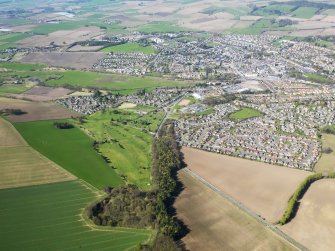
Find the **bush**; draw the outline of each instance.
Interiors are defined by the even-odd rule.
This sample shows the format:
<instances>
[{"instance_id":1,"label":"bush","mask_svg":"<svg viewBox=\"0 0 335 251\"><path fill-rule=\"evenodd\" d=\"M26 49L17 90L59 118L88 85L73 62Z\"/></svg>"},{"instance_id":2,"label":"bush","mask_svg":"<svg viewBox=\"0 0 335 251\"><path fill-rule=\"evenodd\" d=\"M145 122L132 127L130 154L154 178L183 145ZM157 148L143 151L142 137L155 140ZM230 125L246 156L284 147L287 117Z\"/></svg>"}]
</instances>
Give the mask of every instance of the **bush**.
<instances>
[{"instance_id":1,"label":"bush","mask_svg":"<svg viewBox=\"0 0 335 251\"><path fill-rule=\"evenodd\" d=\"M64 122L54 122L53 124L56 128L61 129L69 129L74 128L74 125L70 124L72 123Z\"/></svg>"}]
</instances>

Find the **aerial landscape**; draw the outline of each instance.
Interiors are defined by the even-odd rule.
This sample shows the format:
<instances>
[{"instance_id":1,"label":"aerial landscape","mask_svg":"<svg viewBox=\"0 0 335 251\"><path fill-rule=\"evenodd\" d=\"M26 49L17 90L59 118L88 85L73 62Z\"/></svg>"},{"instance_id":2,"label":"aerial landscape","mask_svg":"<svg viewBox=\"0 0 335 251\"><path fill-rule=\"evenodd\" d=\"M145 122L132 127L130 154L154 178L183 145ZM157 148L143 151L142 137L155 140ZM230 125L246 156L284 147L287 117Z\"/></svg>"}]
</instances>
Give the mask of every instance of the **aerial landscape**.
<instances>
[{"instance_id":1,"label":"aerial landscape","mask_svg":"<svg viewBox=\"0 0 335 251\"><path fill-rule=\"evenodd\" d=\"M277 250L326 251L335 249L335 2L331 0L141 0L0 0L0 250L175 251Z\"/></svg>"}]
</instances>

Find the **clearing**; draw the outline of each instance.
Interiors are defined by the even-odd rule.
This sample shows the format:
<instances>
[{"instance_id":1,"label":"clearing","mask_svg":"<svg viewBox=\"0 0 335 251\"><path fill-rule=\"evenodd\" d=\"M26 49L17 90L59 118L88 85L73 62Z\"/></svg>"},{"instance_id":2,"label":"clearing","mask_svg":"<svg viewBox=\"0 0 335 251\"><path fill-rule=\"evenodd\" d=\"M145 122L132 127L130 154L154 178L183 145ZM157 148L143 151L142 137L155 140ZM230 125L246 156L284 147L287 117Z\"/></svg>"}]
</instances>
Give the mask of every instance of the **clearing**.
<instances>
[{"instance_id":1,"label":"clearing","mask_svg":"<svg viewBox=\"0 0 335 251\"><path fill-rule=\"evenodd\" d=\"M123 184L122 180L115 172L93 148L93 139L89 138L84 132L77 128L67 129L58 129L53 125L54 121L34 121L36 122L16 123L15 126L20 133L31 146L42 154L79 178L84 180L98 189L102 189L108 186L118 186Z\"/></svg>"},{"instance_id":2,"label":"clearing","mask_svg":"<svg viewBox=\"0 0 335 251\"><path fill-rule=\"evenodd\" d=\"M322 139L321 137L322 143L322 147L324 150L328 148L332 150L332 151L328 153L324 152L316 164L314 168L315 173L316 172L323 172L321 173L328 172L334 172L335 170L335 143L335 135L331 134L322 134Z\"/></svg>"},{"instance_id":3,"label":"clearing","mask_svg":"<svg viewBox=\"0 0 335 251\"><path fill-rule=\"evenodd\" d=\"M225 192L268 221L274 223L278 221L286 210L288 200L294 192L296 188L306 177L310 175L310 172L273 165L219 154L213 153L191 148L183 147L182 152L184 155L184 160L188 168L218 188Z\"/></svg>"},{"instance_id":4,"label":"clearing","mask_svg":"<svg viewBox=\"0 0 335 251\"><path fill-rule=\"evenodd\" d=\"M60 119L68 118L73 117L77 117L80 115L77 113L69 110L65 108L60 105L54 103L36 102L27 101L23 100L0 97L0 110L9 109L19 109L27 113L20 115L16 115L12 114L7 116L10 121L15 122L22 122L39 120Z\"/></svg>"},{"instance_id":5,"label":"clearing","mask_svg":"<svg viewBox=\"0 0 335 251\"><path fill-rule=\"evenodd\" d=\"M0 189L14 187L24 186L71 180L76 179L74 177L58 166L28 146L26 142L9 122L0 117Z\"/></svg>"},{"instance_id":6,"label":"clearing","mask_svg":"<svg viewBox=\"0 0 335 251\"><path fill-rule=\"evenodd\" d=\"M252 108L246 107L244 107L238 111L235 112L230 114L229 117L230 118L237 121L241 121L250 118L258 117L262 116L262 113L259 111Z\"/></svg>"},{"instance_id":7,"label":"clearing","mask_svg":"<svg viewBox=\"0 0 335 251\"><path fill-rule=\"evenodd\" d=\"M253 218L240 210L218 194L199 181L198 181L185 172L180 171L178 176L185 188L178 197L174 205L177 211L177 217L183 220L185 224L189 227L190 231L182 240L186 245L186 248L193 251L210 250L269 250L296 250L279 238Z\"/></svg>"},{"instance_id":8,"label":"clearing","mask_svg":"<svg viewBox=\"0 0 335 251\"><path fill-rule=\"evenodd\" d=\"M0 220L1 224L0 233L1 237L0 250L22 250L23 246L25 251L36 250L110 250L117 251L133 249L140 243L147 241L151 237L152 230L117 228L99 228L94 226L88 225L82 217L83 209L91 202L98 199L98 194L94 191L79 181L70 181L22 188L6 189L0 190L0 198L1 202L0 209Z\"/></svg>"},{"instance_id":9,"label":"clearing","mask_svg":"<svg viewBox=\"0 0 335 251\"><path fill-rule=\"evenodd\" d=\"M307 191L301 201L297 214L291 222L281 227L281 229L311 250L335 250L335 241L334 237L335 233L335 179L323 179L313 183Z\"/></svg>"}]
</instances>

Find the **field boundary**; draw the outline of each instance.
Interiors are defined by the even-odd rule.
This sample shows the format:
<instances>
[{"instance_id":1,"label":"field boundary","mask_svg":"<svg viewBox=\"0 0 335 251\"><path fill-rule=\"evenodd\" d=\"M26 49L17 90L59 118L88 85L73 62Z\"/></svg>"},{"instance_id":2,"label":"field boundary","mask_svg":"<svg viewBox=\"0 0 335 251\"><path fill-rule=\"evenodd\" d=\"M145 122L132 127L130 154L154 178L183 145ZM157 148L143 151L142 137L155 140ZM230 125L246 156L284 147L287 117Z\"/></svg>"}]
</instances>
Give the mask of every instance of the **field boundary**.
<instances>
[{"instance_id":1,"label":"field boundary","mask_svg":"<svg viewBox=\"0 0 335 251\"><path fill-rule=\"evenodd\" d=\"M255 219L264 226L278 236L299 250L304 251L309 251L309 249L286 234L275 226L271 224L261 217L248 208L238 201L233 198L229 195L216 187L206 180L188 168L187 167L182 169L181 170L202 183L228 201L240 210L244 212Z\"/></svg>"}]
</instances>

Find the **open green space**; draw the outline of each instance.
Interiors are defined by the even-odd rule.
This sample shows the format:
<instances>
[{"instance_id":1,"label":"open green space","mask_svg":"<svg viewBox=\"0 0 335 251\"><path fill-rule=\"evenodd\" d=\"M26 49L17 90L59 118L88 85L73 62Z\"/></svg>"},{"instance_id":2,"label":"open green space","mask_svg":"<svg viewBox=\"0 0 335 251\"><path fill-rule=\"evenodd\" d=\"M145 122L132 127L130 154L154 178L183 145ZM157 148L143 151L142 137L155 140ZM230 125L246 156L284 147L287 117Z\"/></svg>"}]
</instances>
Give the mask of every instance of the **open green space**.
<instances>
[{"instance_id":1,"label":"open green space","mask_svg":"<svg viewBox=\"0 0 335 251\"><path fill-rule=\"evenodd\" d=\"M229 117L230 118L237 121L241 121L249 118L258 117L264 115L261 112L255 109L247 107L244 107L238 111L235 112L230 114Z\"/></svg>"},{"instance_id":2,"label":"open green space","mask_svg":"<svg viewBox=\"0 0 335 251\"><path fill-rule=\"evenodd\" d=\"M111 227L101 228L95 227L88 225L82 217L83 209L90 203L98 199L98 194L94 191L79 181L71 181L51 184L9 189L4 189L0 190L0 220L1 224L0 231L1 239L0 246L0 250L24 250L29 251L35 250L110 250L117 251L134 249L139 244L145 242L150 238L152 231L143 229L109 228Z\"/></svg>"},{"instance_id":3,"label":"open green space","mask_svg":"<svg viewBox=\"0 0 335 251\"><path fill-rule=\"evenodd\" d=\"M0 95L3 94L19 94L24 92L31 88L31 86L23 84L1 84L0 87Z\"/></svg>"},{"instance_id":4,"label":"open green space","mask_svg":"<svg viewBox=\"0 0 335 251\"><path fill-rule=\"evenodd\" d=\"M33 121L35 122L16 123L15 126L28 143L28 144L48 158L53 161L79 178L84 180L98 189L102 189L108 186L118 186L123 184L122 180L117 174L103 159L94 149L93 146L94 141L78 128L66 129L58 129L53 125L54 121Z\"/></svg>"},{"instance_id":5,"label":"open green space","mask_svg":"<svg viewBox=\"0 0 335 251\"><path fill-rule=\"evenodd\" d=\"M22 63L8 62L2 62L4 63L0 63L0 68L4 68L10 70L25 71L29 71L42 69L46 66L35 64L26 64Z\"/></svg>"},{"instance_id":6,"label":"open green space","mask_svg":"<svg viewBox=\"0 0 335 251\"><path fill-rule=\"evenodd\" d=\"M136 29L137 31L147 33L172 32L178 32L190 30L190 29L185 28L178 26L175 24L171 22L163 21L155 21L157 22L153 22L146 25L140 26L137 28Z\"/></svg>"},{"instance_id":7,"label":"open green space","mask_svg":"<svg viewBox=\"0 0 335 251\"><path fill-rule=\"evenodd\" d=\"M103 52L114 52L129 53L133 53L135 52L147 54L153 54L155 53L155 49L153 47L149 46L141 46L140 44L136 43L127 43L123 44L114 46L107 47L101 50Z\"/></svg>"},{"instance_id":8,"label":"open green space","mask_svg":"<svg viewBox=\"0 0 335 251\"><path fill-rule=\"evenodd\" d=\"M116 172L128 183L135 184L142 189L147 190L151 187L151 145L153 138L153 134L157 128L164 114L163 112L150 111L147 107L137 107L132 109L117 109L98 112L88 117L82 126L98 143L98 148L102 155L108 158Z\"/></svg>"},{"instance_id":9,"label":"open green space","mask_svg":"<svg viewBox=\"0 0 335 251\"><path fill-rule=\"evenodd\" d=\"M291 13L294 17L308 19L313 17L319 9L320 8L312 7L300 7Z\"/></svg>"},{"instance_id":10,"label":"open green space","mask_svg":"<svg viewBox=\"0 0 335 251\"><path fill-rule=\"evenodd\" d=\"M335 160L335 135L323 133L321 137L322 149L322 154L320 158L316 164L313 171L325 173L326 172L334 172L335 170L335 164L334 166ZM333 131L334 129L334 125L333 127Z\"/></svg>"}]
</instances>

